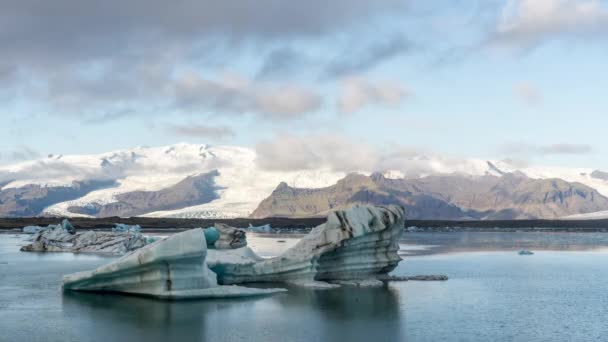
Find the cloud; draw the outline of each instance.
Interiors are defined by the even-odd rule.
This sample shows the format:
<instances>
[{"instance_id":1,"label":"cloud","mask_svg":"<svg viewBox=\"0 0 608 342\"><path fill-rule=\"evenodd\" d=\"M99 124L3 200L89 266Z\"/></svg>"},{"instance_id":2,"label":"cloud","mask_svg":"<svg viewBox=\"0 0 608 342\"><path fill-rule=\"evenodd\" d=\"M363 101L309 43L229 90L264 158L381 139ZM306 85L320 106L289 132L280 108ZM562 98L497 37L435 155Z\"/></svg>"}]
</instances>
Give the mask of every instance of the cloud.
<instances>
[{"instance_id":1,"label":"cloud","mask_svg":"<svg viewBox=\"0 0 608 342\"><path fill-rule=\"evenodd\" d=\"M310 89L294 84L282 84L278 85L263 83L255 83L239 76L229 75L217 80L210 80L204 79L195 73L189 73L182 76L176 83L174 93L177 108L189 110L209 110L217 114L241 114L252 113L261 118L270 119L296 119L315 111L321 107L322 97Z\"/></svg>"},{"instance_id":2,"label":"cloud","mask_svg":"<svg viewBox=\"0 0 608 342\"><path fill-rule=\"evenodd\" d=\"M414 44L401 32L394 32L390 34L383 34L384 38L379 38L376 34L371 42L356 36L346 42L338 42L332 41L330 45L326 42L320 42L319 46L324 46L324 43L331 46L323 48L323 54L315 55L294 46L281 46L270 51L265 57L257 74L259 78L268 78L287 75L292 76L296 73L300 73L304 71L317 73L321 80L341 78L346 76L364 73L386 61L411 51ZM337 50L338 54L332 55Z\"/></svg>"},{"instance_id":3,"label":"cloud","mask_svg":"<svg viewBox=\"0 0 608 342\"><path fill-rule=\"evenodd\" d=\"M340 134L286 135L282 134L260 142L255 146L257 166L263 169L273 171L287 171L310 170L326 168L336 172L369 172L392 170L402 170L412 177L437 172L423 155L430 152L426 149L414 147L406 147L398 145L378 146L372 145L364 139L350 137ZM444 158L443 163L452 163L452 161Z\"/></svg>"},{"instance_id":4,"label":"cloud","mask_svg":"<svg viewBox=\"0 0 608 342\"><path fill-rule=\"evenodd\" d=\"M69 115L89 121L108 120L117 116L107 114L137 108L138 113L166 109L167 89L171 90L172 76L185 69L193 67L207 71L213 66L237 63L242 56L257 58L260 51L289 42L314 42L340 35L351 36L354 27L363 27L375 22L381 22L384 17L405 14L408 0L337 0L329 2L319 0L301 1L268 0L252 1L230 0L180 0L178 5L170 6L159 0L146 0L87 2L76 0L57 0L50 3L33 0L7 0L0 2L0 81L10 77L11 82L2 83L0 87L19 88L25 102L39 104L52 115ZM261 102L278 112L295 111L290 103L278 103L262 97ZM296 91L292 89L288 94L292 100ZM274 68L280 62L274 58Z\"/></svg>"},{"instance_id":5,"label":"cloud","mask_svg":"<svg viewBox=\"0 0 608 342\"><path fill-rule=\"evenodd\" d=\"M599 0L509 0L503 9L494 33L489 37L489 45L500 46L522 49L529 49L549 40L565 37L572 37L586 35L604 36L608 29L608 8Z\"/></svg>"},{"instance_id":6,"label":"cloud","mask_svg":"<svg viewBox=\"0 0 608 342\"><path fill-rule=\"evenodd\" d=\"M36 159L41 157L39 151L34 150L27 146L22 145L16 147L12 149L7 150L0 154L0 162L4 162L8 163L13 162L18 162Z\"/></svg>"},{"instance_id":7,"label":"cloud","mask_svg":"<svg viewBox=\"0 0 608 342\"><path fill-rule=\"evenodd\" d=\"M292 73L296 70L314 63L311 58L303 52L290 47L284 47L284 46L272 50L264 59L262 65L257 73L257 78L270 78L284 75Z\"/></svg>"},{"instance_id":8,"label":"cloud","mask_svg":"<svg viewBox=\"0 0 608 342\"><path fill-rule=\"evenodd\" d=\"M201 125L193 124L191 125L173 125L168 128L170 132L176 135L201 138L222 139L235 136L235 132L229 127L225 126L221 126Z\"/></svg>"},{"instance_id":9,"label":"cloud","mask_svg":"<svg viewBox=\"0 0 608 342\"><path fill-rule=\"evenodd\" d=\"M325 69L325 74L330 77L338 77L346 75L358 74L370 70L379 64L379 63L407 52L413 44L402 34L400 33L391 36L384 40L378 40L368 46L358 49L354 49L351 47L328 64Z\"/></svg>"},{"instance_id":10,"label":"cloud","mask_svg":"<svg viewBox=\"0 0 608 342\"><path fill-rule=\"evenodd\" d=\"M571 144L563 143L561 144L556 144L541 146L540 149L541 153L545 155L565 154L572 155L576 155L587 154L593 151L591 145L581 144Z\"/></svg>"},{"instance_id":11,"label":"cloud","mask_svg":"<svg viewBox=\"0 0 608 342\"><path fill-rule=\"evenodd\" d=\"M516 84L513 89L515 96L525 103L529 105L537 105L543 102L543 96L539 89L530 84L526 82L521 82L523 83Z\"/></svg>"},{"instance_id":12,"label":"cloud","mask_svg":"<svg viewBox=\"0 0 608 342\"><path fill-rule=\"evenodd\" d=\"M109 0L102 3L84 2L77 0L56 0L51 4L33 0L5 0L0 6L0 18L5 34L0 35L1 51L25 54L34 59L35 52L45 52L44 58L67 57L78 58L114 54L117 48L137 42L153 45L168 39L175 41L191 41L197 38L212 38L220 36L227 40L238 41L246 39L276 39L317 36L342 31L344 27L385 15L404 11L407 4L405 0L336 0L329 2L318 0L300 1L267 0L253 1L227 0L222 1L204 0L182 0L177 6L168 6L162 0L132 0L127 3L116 0Z\"/></svg>"},{"instance_id":13,"label":"cloud","mask_svg":"<svg viewBox=\"0 0 608 342\"><path fill-rule=\"evenodd\" d=\"M591 153L593 150L592 146L585 144L559 143L554 144L542 145L529 144L527 143L514 142L503 145L499 150L504 154L522 157L547 156L554 155L582 155Z\"/></svg>"},{"instance_id":14,"label":"cloud","mask_svg":"<svg viewBox=\"0 0 608 342\"><path fill-rule=\"evenodd\" d=\"M409 91L403 86L395 82L384 81L382 82L372 82L361 77L351 77L342 81L342 87L337 104L339 110L344 113L350 113L355 112L369 105L379 105L396 106L402 103L403 100L410 95Z\"/></svg>"},{"instance_id":15,"label":"cloud","mask_svg":"<svg viewBox=\"0 0 608 342\"><path fill-rule=\"evenodd\" d=\"M255 147L257 155L256 162L258 166L266 170L285 171L317 169L323 167L338 171L348 172L352 171L371 170L379 161L379 156L375 149L364 143L355 141L340 135L320 134L322 135L304 136L281 135L271 140L259 142Z\"/></svg>"}]
</instances>

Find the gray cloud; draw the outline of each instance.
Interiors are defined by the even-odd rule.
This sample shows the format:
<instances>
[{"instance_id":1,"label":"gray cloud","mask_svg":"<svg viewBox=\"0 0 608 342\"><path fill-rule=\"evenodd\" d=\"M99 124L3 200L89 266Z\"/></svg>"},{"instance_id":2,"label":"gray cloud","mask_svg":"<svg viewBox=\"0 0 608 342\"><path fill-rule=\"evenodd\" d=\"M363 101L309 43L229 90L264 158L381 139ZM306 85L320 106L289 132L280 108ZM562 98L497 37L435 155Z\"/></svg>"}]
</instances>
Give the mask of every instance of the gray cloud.
<instances>
[{"instance_id":1,"label":"gray cloud","mask_svg":"<svg viewBox=\"0 0 608 342\"><path fill-rule=\"evenodd\" d=\"M269 78L277 76L282 76L291 73L300 68L313 64L312 59L303 52L290 47L279 47L281 48L274 49L266 56L257 74L257 78Z\"/></svg>"},{"instance_id":2,"label":"gray cloud","mask_svg":"<svg viewBox=\"0 0 608 342\"><path fill-rule=\"evenodd\" d=\"M369 46L365 46L359 50L350 48L328 64L325 69L326 76L336 77L361 73L371 69L376 66L381 62L407 52L413 44L402 34L395 34L384 41L380 40L375 42Z\"/></svg>"},{"instance_id":3,"label":"gray cloud","mask_svg":"<svg viewBox=\"0 0 608 342\"><path fill-rule=\"evenodd\" d=\"M215 126L207 125L193 124L191 125L173 125L168 128L170 132L176 135L181 136L196 137L201 138L222 139L235 136L235 132L229 127L225 126Z\"/></svg>"},{"instance_id":4,"label":"gray cloud","mask_svg":"<svg viewBox=\"0 0 608 342\"><path fill-rule=\"evenodd\" d=\"M511 156L524 157L544 156L553 155L581 155L591 153L593 150L592 146L585 144L561 143L543 145L539 145L517 142L504 144L499 150L503 153Z\"/></svg>"},{"instance_id":5,"label":"gray cloud","mask_svg":"<svg viewBox=\"0 0 608 342\"><path fill-rule=\"evenodd\" d=\"M566 37L573 37L594 35L602 38L608 30L608 9L602 1L594 0L509 0L503 9L493 34L489 37L487 42L490 46L509 47L519 49L530 49L546 41Z\"/></svg>"},{"instance_id":6,"label":"gray cloud","mask_svg":"<svg viewBox=\"0 0 608 342\"><path fill-rule=\"evenodd\" d=\"M21 145L22 146L17 146L11 149L5 150L0 153L0 163L8 163L25 161L40 158L41 155L38 151L34 150L27 146Z\"/></svg>"},{"instance_id":7,"label":"gray cloud","mask_svg":"<svg viewBox=\"0 0 608 342\"><path fill-rule=\"evenodd\" d=\"M332 51L338 48L339 52L336 56L331 56L329 51L319 56L313 56L302 50L292 46L283 46L273 49L266 55L258 72L258 78L265 78L289 75L293 77L294 73L313 70L313 72L318 73L320 79L332 79L367 72L382 63L412 50L413 43L408 40L403 33L393 33L383 40L374 35L374 40L369 42L358 36L347 43L332 44ZM340 45L346 45L339 49Z\"/></svg>"},{"instance_id":8,"label":"gray cloud","mask_svg":"<svg viewBox=\"0 0 608 342\"><path fill-rule=\"evenodd\" d=\"M350 113L355 112L369 105L375 104L393 106L399 105L406 97L410 95L409 91L402 85L396 82L390 82L386 81L380 82L372 82L361 77L351 77L342 81L342 86L337 105L339 110L344 113Z\"/></svg>"},{"instance_id":9,"label":"gray cloud","mask_svg":"<svg viewBox=\"0 0 608 342\"><path fill-rule=\"evenodd\" d=\"M262 118L275 119L297 119L320 108L322 101L321 96L311 90L295 84L270 85L263 83L253 83L249 80L233 75L229 75L219 80L206 80L193 73L189 73L179 79L174 89L175 93L176 105L180 108L192 110L208 109L216 113L233 114L241 114L252 113Z\"/></svg>"},{"instance_id":10,"label":"gray cloud","mask_svg":"<svg viewBox=\"0 0 608 342\"><path fill-rule=\"evenodd\" d=\"M581 144L571 144L563 143L561 144L556 144L541 146L540 149L541 153L545 155L560 154L578 155L583 154L587 154L593 151L591 145Z\"/></svg>"},{"instance_id":11,"label":"gray cloud","mask_svg":"<svg viewBox=\"0 0 608 342\"><path fill-rule=\"evenodd\" d=\"M160 51L170 45L179 44L190 45L201 39L221 37L225 40L235 42L248 39L269 40L298 37L314 37L343 30L345 26L352 25L380 16L405 11L406 0L336 0L329 2L319 0L305 1L264 0L254 1L226 0L222 1L202 0L183 0L173 6L167 6L166 2L158 0L134 0L127 2L115 0L96 2L73 0L57 0L50 3L34 0L5 0L0 5L0 21L3 25L0 34L0 53L9 60L42 64L46 62L55 63L68 60L78 61L108 57L113 58L131 44L136 45L124 52L130 53L144 46Z\"/></svg>"},{"instance_id":12,"label":"gray cloud","mask_svg":"<svg viewBox=\"0 0 608 342\"><path fill-rule=\"evenodd\" d=\"M408 0L377 0L294 1L274 0L246 1L235 0L215 1L182 0L170 6L161 0L104 1L56 0L51 3L37 0L8 0L0 2L0 79L17 78L9 85L13 87L26 87L22 93L30 101L37 101L49 107L49 112L83 118L88 121L107 120L118 116L113 114L137 106L138 111L149 112L153 109L166 109L167 92L172 90L172 77L186 65L209 66L209 59L229 63L251 48L258 50L281 45L288 41L310 41L349 31L352 27L366 25L389 15L404 13ZM259 105L276 112L299 112L291 103L283 103L260 96ZM289 102L295 101L292 89Z\"/></svg>"}]
</instances>

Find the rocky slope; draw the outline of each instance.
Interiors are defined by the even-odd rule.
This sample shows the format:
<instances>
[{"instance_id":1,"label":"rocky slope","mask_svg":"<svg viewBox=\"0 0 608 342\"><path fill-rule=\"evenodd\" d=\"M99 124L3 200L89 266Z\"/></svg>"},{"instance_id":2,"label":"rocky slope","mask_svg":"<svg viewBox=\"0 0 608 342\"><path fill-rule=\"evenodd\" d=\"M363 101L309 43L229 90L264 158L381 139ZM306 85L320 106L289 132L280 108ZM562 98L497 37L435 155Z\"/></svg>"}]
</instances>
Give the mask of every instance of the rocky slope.
<instances>
[{"instance_id":1,"label":"rocky slope","mask_svg":"<svg viewBox=\"0 0 608 342\"><path fill-rule=\"evenodd\" d=\"M372 204L376 205L399 204L406 208L408 219L494 219L555 218L580 213L588 213L608 209L608 199L593 189L580 183L572 183L557 179L532 179L520 173L508 173L501 176L475 176L455 174L431 176L413 179L389 179L377 173L369 176L358 174L350 174L332 186L320 189L295 189L282 182L270 196L262 201L251 217L285 216L294 217L321 216L331 210L344 208L354 204Z\"/></svg>"},{"instance_id":2,"label":"rocky slope","mask_svg":"<svg viewBox=\"0 0 608 342\"><path fill-rule=\"evenodd\" d=\"M121 193L115 196L116 200L115 202L103 204L97 203L90 203L83 206L71 206L67 209L70 213L83 214L96 217L109 217L113 216L124 217L129 217L141 215L152 211L167 210L171 210L203 204L219 198L216 192L218 189L214 182L214 178L219 176L219 172L215 170L211 172L195 176L190 176L174 185L157 191L137 191Z\"/></svg>"},{"instance_id":3,"label":"rocky slope","mask_svg":"<svg viewBox=\"0 0 608 342\"><path fill-rule=\"evenodd\" d=\"M0 189L0 217L13 217L34 216L38 215L47 207L62 202L76 199L85 195L95 190L111 187L116 185L114 180L92 180L90 181L75 181L70 185L62 186L48 187L37 184L29 184L21 187Z\"/></svg>"}]
</instances>

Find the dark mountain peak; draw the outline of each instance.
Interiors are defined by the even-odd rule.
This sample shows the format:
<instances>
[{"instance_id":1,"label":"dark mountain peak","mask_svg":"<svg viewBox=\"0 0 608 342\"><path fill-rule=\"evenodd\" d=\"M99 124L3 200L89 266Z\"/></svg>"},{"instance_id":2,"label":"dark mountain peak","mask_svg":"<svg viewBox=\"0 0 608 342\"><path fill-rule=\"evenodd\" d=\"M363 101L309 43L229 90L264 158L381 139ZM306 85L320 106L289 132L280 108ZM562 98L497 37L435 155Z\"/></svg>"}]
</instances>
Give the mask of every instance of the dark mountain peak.
<instances>
[{"instance_id":1,"label":"dark mountain peak","mask_svg":"<svg viewBox=\"0 0 608 342\"><path fill-rule=\"evenodd\" d=\"M373 180L369 177L359 173L350 173L342 179L338 181L336 185L338 189L347 188L358 187L373 186L374 184Z\"/></svg>"},{"instance_id":2,"label":"dark mountain peak","mask_svg":"<svg viewBox=\"0 0 608 342\"><path fill-rule=\"evenodd\" d=\"M292 186L291 188L286 182L282 181L275 189L273 192L282 192L288 190L292 190Z\"/></svg>"},{"instance_id":3,"label":"dark mountain peak","mask_svg":"<svg viewBox=\"0 0 608 342\"><path fill-rule=\"evenodd\" d=\"M375 172L370 175L371 180L375 182L384 181L386 180L386 178L383 173L379 172Z\"/></svg>"}]
</instances>

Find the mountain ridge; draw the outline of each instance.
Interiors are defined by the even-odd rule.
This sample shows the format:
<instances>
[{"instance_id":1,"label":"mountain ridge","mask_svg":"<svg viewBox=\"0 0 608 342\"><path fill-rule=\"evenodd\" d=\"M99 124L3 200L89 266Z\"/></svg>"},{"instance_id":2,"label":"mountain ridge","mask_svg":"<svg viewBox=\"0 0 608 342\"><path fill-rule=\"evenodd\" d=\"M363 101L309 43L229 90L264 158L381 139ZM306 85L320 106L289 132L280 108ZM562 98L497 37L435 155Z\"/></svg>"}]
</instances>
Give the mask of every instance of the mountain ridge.
<instances>
[{"instance_id":1,"label":"mountain ridge","mask_svg":"<svg viewBox=\"0 0 608 342\"><path fill-rule=\"evenodd\" d=\"M182 143L173 145L154 147L140 147L90 155L52 155L36 160L0 166L0 216L131 216L193 218L223 218L248 217L277 187L314 190L335 185L349 173L321 166L315 169L291 170L268 170L258 166L256 150L238 146L218 146ZM485 207L469 205L476 202L473 197L453 199L458 188L473 186L467 178L489 176L501 178L505 182L518 175L534 179L560 179L568 183L579 183L594 189L604 196L608 195L608 173L596 169L545 167L529 167L519 168L506 161L475 159L459 159L428 156L410 156L403 159L402 168L375 173L359 170L353 170L371 179L358 181L366 182L368 188L357 192L355 198L359 201L372 200L380 203L391 202L397 197L404 199L409 192L411 196L405 203L411 206L416 217L423 214L414 210L414 203L422 203L419 208L438 216L470 218L510 216L508 206ZM190 177L196 177L214 171L219 173L213 177L214 196L190 201L177 200L186 189L175 186ZM528 214L554 216L562 209L536 207L536 211ZM384 177L382 189L372 186L373 181L380 182L378 176ZM582 214L595 207L586 207L580 203L582 212L572 214ZM78 187L73 184L99 184L93 187ZM340 182L347 189L351 184ZM483 196L477 192L477 201ZM470 206L474 208L473 212L467 211ZM483 180L474 187L485 184Z\"/></svg>"}]
</instances>

